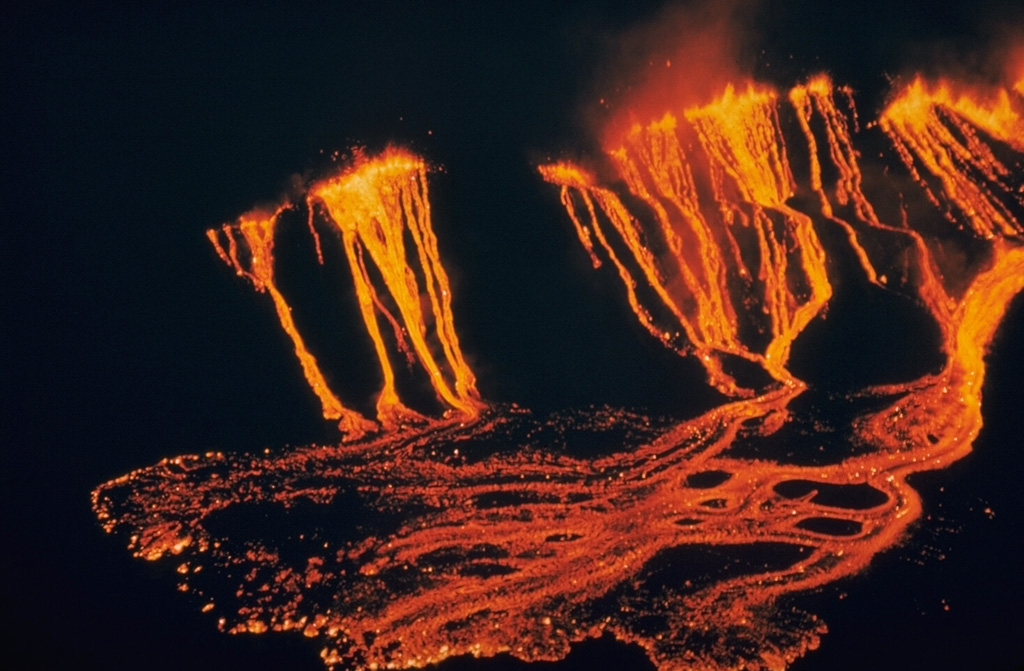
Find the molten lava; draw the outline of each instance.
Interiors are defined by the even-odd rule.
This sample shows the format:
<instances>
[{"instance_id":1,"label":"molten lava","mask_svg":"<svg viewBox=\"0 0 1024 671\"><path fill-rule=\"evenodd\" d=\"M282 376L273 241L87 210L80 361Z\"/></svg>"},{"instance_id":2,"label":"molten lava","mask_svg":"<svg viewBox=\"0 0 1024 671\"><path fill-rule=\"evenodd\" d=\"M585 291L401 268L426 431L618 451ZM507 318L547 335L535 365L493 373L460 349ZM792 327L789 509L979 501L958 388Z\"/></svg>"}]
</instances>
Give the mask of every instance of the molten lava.
<instances>
[{"instance_id":1,"label":"molten lava","mask_svg":"<svg viewBox=\"0 0 1024 671\"><path fill-rule=\"evenodd\" d=\"M276 223L284 207L280 207L272 213L254 211L240 217L236 223L207 231L207 235L220 258L234 269L238 275L249 279L257 291L269 293L282 327L292 341L306 380L320 401L325 419L338 420L343 431L354 437L362 436L375 426L356 411L346 408L329 388L314 356L308 351L291 315L292 310L274 281L274 263L273 252ZM244 264L240 257L240 243L248 255L248 264ZM221 243L222 237L227 241L227 250Z\"/></svg>"},{"instance_id":2,"label":"molten lava","mask_svg":"<svg viewBox=\"0 0 1024 671\"><path fill-rule=\"evenodd\" d=\"M377 403L377 418L382 428L391 432L408 422L423 422L427 419L402 404L395 386L395 375L377 317L381 315L391 324L398 347L411 362L415 356L422 364L439 399L466 418L473 418L484 406L476 389L475 377L465 361L454 329L449 283L440 259L430 217L424 161L403 150L389 149L375 159L359 158L354 164L333 177L314 185L309 191L310 229L316 239L318 258L323 262L319 239L312 224L314 204L322 204L333 224L338 228L355 285L361 316L377 354L384 382ZM291 339L308 383L321 402L325 419L340 419L340 427L347 439L358 439L378 426L355 411L346 409L329 388L313 356L307 350L291 316L291 308L274 282L274 232L282 207L270 214L247 213L234 224L207 232L220 258L253 283L257 291L270 293L282 326ZM384 304L370 274L367 255L399 311L401 323ZM421 281L429 298L430 317L428 321L421 306ZM240 241L249 255L248 270L239 257ZM443 363L438 361L432 351L439 348L444 354ZM227 249L221 244L221 236L227 240ZM406 337L413 343L410 351Z\"/></svg>"},{"instance_id":3,"label":"molten lava","mask_svg":"<svg viewBox=\"0 0 1024 671\"><path fill-rule=\"evenodd\" d=\"M448 285L430 224L425 165L398 149L359 162L309 189L309 207L321 207L340 232L365 326L375 345L385 382L376 410L385 431L360 440L252 455L178 456L107 482L93 492L93 506L106 531L123 533L136 555L152 560L177 555L182 583L231 633L293 630L325 640L321 655L328 666L361 669L422 667L452 656L510 654L524 660L560 660L574 642L608 633L642 647L660 671L779 670L818 645L825 626L815 615L778 605L780 597L851 576L900 539L921 513L921 499L906 480L911 473L944 467L969 452L982 424L981 399L985 352L1011 300L1024 288L1022 98L1008 89L981 94L949 82L914 82L896 94L877 122L859 127L851 92L818 75L783 96L763 86L726 87L720 98L700 107L658 111L611 146L605 158L618 179L602 185L590 170L566 161L539 167L544 179L560 188L561 202L595 268L609 262L641 327L681 355L698 355L710 382L733 399L695 419L663 421L610 409L538 417L514 406L484 406L455 338ZM939 325L944 366L920 379L831 398L830 416L853 418L826 437L812 457L793 447L823 420L793 401L816 392L787 368L793 343L833 295L824 230L838 231L868 282L915 298ZM253 215L210 235L223 259L269 295L328 419L340 419L354 436L370 421L342 407L304 347L273 277L273 215ZM454 411L439 419L416 419L397 397L381 315L424 368L440 400ZM861 144L890 146L894 161L862 158ZM896 221L887 221L869 195L900 204ZM595 441L616 446L605 457L581 456ZM890 176L868 189L868 174ZM765 375L737 372L754 365Z\"/></svg>"},{"instance_id":4,"label":"molten lava","mask_svg":"<svg viewBox=\"0 0 1024 671\"><path fill-rule=\"evenodd\" d=\"M785 204L796 190L779 125L774 92L751 87L738 95L730 85L720 99L706 106L684 110L685 126L671 113L646 126L635 125L620 146L608 152L630 192L650 208L658 225L652 233L665 239L666 261L655 258L637 218L613 191L596 185L582 169L566 162L539 168L547 180L562 187L562 200L596 266L600 263L590 243L591 230L620 272L634 311L647 329L671 344L671 331L680 326L708 371L709 381L726 395L749 395L722 366L721 355L733 355L759 363L773 378L793 386L798 382L785 368L793 340L826 303L832 293L825 269L825 255L809 217ZM674 318L671 324L659 327L637 297L637 279L619 258L603 227L595 201L661 303ZM743 332L753 327L769 336L763 351L744 341ZM709 190L716 207L707 207L699 198L700 189L694 175L697 170L705 191ZM682 146L696 139L702 151L695 157L688 156ZM757 249L757 261L743 258L745 245ZM686 289L674 292L668 287L671 276ZM587 217L583 220L573 199L582 200Z\"/></svg>"},{"instance_id":5,"label":"molten lava","mask_svg":"<svg viewBox=\"0 0 1024 671\"><path fill-rule=\"evenodd\" d=\"M431 222L426 179L426 167L422 159L403 151L391 149L375 159L358 161L356 165L337 176L313 186L309 194L310 205L321 203L339 230L352 274L364 323L374 343L384 378L384 385L377 403L378 418L387 429L395 429L406 419L418 417L399 400L386 346L380 332L375 310L385 315L392 326L400 348L407 349L403 336L408 336L416 356L426 370L437 395L452 408L471 418L482 408L473 374L464 360L454 328L448 279L440 260ZM406 326L402 328L394 316L384 307L368 271L366 255L375 265ZM448 376L436 359L427 340L429 331L421 306L421 280L425 287L434 326L432 335L439 345L448 368ZM407 248L406 235L411 237L416 254L412 256ZM417 264L422 281L414 271Z\"/></svg>"}]
</instances>

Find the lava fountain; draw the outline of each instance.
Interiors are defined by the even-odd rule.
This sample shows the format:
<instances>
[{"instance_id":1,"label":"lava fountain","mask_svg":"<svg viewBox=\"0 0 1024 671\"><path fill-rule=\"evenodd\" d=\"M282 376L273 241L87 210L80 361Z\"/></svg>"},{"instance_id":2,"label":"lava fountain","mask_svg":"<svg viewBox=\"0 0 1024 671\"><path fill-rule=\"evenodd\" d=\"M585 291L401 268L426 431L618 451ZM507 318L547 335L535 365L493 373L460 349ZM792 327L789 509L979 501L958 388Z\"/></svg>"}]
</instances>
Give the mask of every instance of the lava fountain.
<instances>
[{"instance_id":1,"label":"lava fountain","mask_svg":"<svg viewBox=\"0 0 1024 671\"><path fill-rule=\"evenodd\" d=\"M305 206L337 228L355 286L361 318L377 354L384 382L373 419L349 409L333 393L301 338L274 278L274 213L251 213L209 235L222 259L271 299L326 419L339 420L345 441L260 454L208 454L173 457L103 484L93 492L93 507L105 530L125 537L137 557L178 563L181 590L192 593L232 633L294 630L321 641L326 666L359 669L422 667L452 656L510 654L525 661L562 659L574 642L607 634L640 646L659 670L781 669L819 644L826 627L815 615L790 607L780 598L852 575L903 537L922 511L907 476L943 467L967 454L982 425L981 398L985 352L1010 302L1024 287L1023 99L1011 89L981 92L953 82L915 81L895 93L877 121L860 126L852 93L821 74L783 94L764 85L724 86L719 98L691 108L661 110L608 144L603 182L580 164L566 161L539 166L542 177L560 190L561 202L595 268L609 263L640 326L680 356L696 356L726 401L698 418L663 422L621 410L568 411L544 419L518 407L481 402L456 336L447 281L430 221L424 161L401 149L363 158L309 189ZM828 305L835 284L824 232L836 233L867 282L914 299L938 325L944 365L916 381L867 388L832 400L831 418L849 418L823 437L819 453L778 449L820 423L798 401L813 390L789 370L793 342ZM432 417L406 407L395 392L391 358L400 353L421 366L445 412ZM603 457L581 458L565 446L599 442L617 447Z\"/></svg>"}]
</instances>

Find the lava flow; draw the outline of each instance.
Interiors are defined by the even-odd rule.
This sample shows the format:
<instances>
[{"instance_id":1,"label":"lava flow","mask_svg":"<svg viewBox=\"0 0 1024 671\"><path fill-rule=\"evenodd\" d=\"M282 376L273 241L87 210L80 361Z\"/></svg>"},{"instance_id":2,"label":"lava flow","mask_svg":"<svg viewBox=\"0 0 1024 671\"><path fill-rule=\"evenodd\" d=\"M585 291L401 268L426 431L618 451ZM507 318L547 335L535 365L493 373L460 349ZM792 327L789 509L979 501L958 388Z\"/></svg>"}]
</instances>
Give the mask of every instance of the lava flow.
<instances>
[{"instance_id":1,"label":"lava flow","mask_svg":"<svg viewBox=\"0 0 1024 671\"><path fill-rule=\"evenodd\" d=\"M547 180L562 187L562 200L595 266L601 265L589 235L596 237L626 284L630 305L646 328L678 350L694 347L708 371L709 381L729 396L748 394L724 368L721 355L733 355L757 362L775 379L793 386L797 381L784 368L794 339L832 296L825 268L825 255L809 217L785 204L796 190L778 121L775 92L751 87L738 95L730 85L717 102L684 111L685 128L671 111L647 126L635 125L621 144L609 153L630 192L649 207L658 226L643 230L638 219L612 190L597 185L587 172L567 162L539 168ZM673 318L669 325L659 326L637 295L638 279L621 256L625 254L641 269L644 280ZM771 333L763 352L743 340L746 326ZM716 208L702 207L694 168L702 170ZM696 136L703 150L700 163L693 163L682 146L686 134ZM595 201L626 249L617 254L594 205ZM661 260L650 250L649 238L663 238L666 251ZM744 259L744 249L756 250L759 263ZM686 341L677 344L676 326L685 333ZM587 217L581 218L576 200L581 200ZM686 289L674 291L668 285L673 281ZM753 325L741 321L741 317L754 317Z\"/></svg>"},{"instance_id":2,"label":"lava flow","mask_svg":"<svg viewBox=\"0 0 1024 671\"><path fill-rule=\"evenodd\" d=\"M448 279L440 260L431 223L426 180L426 166L422 159L404 151L390 148L374 159L360 158L340 174L314 185L308 193L310 231L314 234L319 261L323 263L320 241L313 225L314 205L320 203L340 232L353 280L364 325L374 344L383 377L383 387L377 400L377 421L384 430L392 431L406 423L427 420L401 402L396 388L394 372L377 316L385 317L393 329L396 344L410 362L417 357L427 372L438 398L465 418L472 418L484 407L479 398L474 376L463 357L454 328ZM378 425L352 410L345 408L329 388L315 358L307 350L291 316L291 308L274 282L273 234L284 205L272 213L249 213L233 224L207 232L219 256L242 276L248 278L258 291L270 293L282 326L293 342L307 382L321 401L324 418L341 420L339 426L348 439L359 439ZM402 324L385 304L370 275L367 254L399 312ZM421 306L421 281L426 287L432 319L428 321ZM249 254L248 270L239 258L239 239ZM444 366L434 357L435 342L444 353ZM407 248L406 235L413 241L415 256ZM227 240L227 249L221 244L221 236ZM405 339L412 341L411 351Z\"/></svg>"},{"instance_id":3,"label":"lava flow","mask_svg":"<svg viewBox=\"0 0 1024 671\"><path fill-rule=\"evenodd\" d=\"M911 473L944 467L969 452L980 429L985 352L1011 300L1024 288L1023 98L1009 88L984 93L950 82L916 81L895 93L877 122L858 124L852 92L819 75L783 95L765 86L725 87L719 99L685 109L661 110L611 144L603 160L616 179L603 185L593 171L567 161L539 167L543 178L560 188L561 203L595 267L609 262L641 327L682 356L696 355L727 402L693 420L659 420L616 409L571 411L541 418L522 408L481 403L455 337L447 283L430 224L424 163L398 150L360 162L309 189L309 209L321 208L339 229L368 335L374 340L385 382L377 407L380 431L341 443L246 455L207 454L174 457L103 484L93 492L93 507L106 530L125 535L134 554L152 561L176 556L183 591L191 592L232 633L294 630L321 640L325 665L361 669L422 667L456 655L510 655L528 661L562 659L575 641L608 634L641 647L659 671L779 670L820 643L825 623L781 598L854 574L902 538L921 513L921 499L906 480ZM797 338L827 306L835 281L829 240L838 240L867 287L911 297L938 325L943 365L920 379L835 396L805 384L788 369ZM371 421L342 408L302 343L273 279L273 215L249 215L211 237L225 260L271 297L327 417L359 429ZM443 418L410 417L396 397L378 316L391 321L398 344L406 333L447 413ZM433 314L432 346L426 342L423 303ZM381 298L386 288L406 329Z\"/></svg>"}]
</instances>

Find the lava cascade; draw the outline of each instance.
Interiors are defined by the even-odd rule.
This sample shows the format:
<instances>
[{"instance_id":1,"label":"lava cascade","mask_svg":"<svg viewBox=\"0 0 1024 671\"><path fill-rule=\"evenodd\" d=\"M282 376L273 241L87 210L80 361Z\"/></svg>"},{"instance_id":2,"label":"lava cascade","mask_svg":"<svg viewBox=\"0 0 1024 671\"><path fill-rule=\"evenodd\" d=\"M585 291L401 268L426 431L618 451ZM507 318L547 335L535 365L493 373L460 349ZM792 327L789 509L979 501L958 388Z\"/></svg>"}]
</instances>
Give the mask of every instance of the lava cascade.
<instances>
[{"instance_id":1,"label":"lava cascade","mask_svg":"<svg viewBox=\"0 0 1024 671\"><path fill-rule=\"evenodd\" d=\"M672 345L672 331L680 327L687 337L677 352L692 347L707 369L709 381L729 396L750 395L722 366L721 355L732 355L759 363L774 379L793 385L798 382L785 368L792 342L831 297L823 249L808 216L786 205L796 187L785 148L773 90L751 87L738 94L730 85L721 98L705 106L684 110L682 121L670 111L653 124L633 126L621 144L608 153L629 191L652 211L658 226L643 227L636 213L629 211L614 191L598 185L584 169L566 162L539 167L544 178L562 188L561 198L596 267L602 263L593 249L592 235L617 268L627 289L630 304L645 328ZM637 295L638 276L621 257L625 254L642 272L642 278L673 319L668 327L659 325ZM768 333L768 342L761 350L744 339L744 318L759 332ZM665 239L666 252L658 259L647 241L654 237ZM605 228L608 221L626 249L618 254ZM698 176L714 204L714 209L701 203ZM696 158L684 149L684 142L695 139L701 150ZM744 254L743 248L757 249L756 259ZM673 291L670 277L683 286ZM576 202L582 201L585 218Z\"/></svg>"},{"instance_id":2,"label":"lava cascade","mask_svg":"<svg viewBox=\"0 0 1024 671\"><path fill-rule=\"evenodd\" d=\"M710 382L733 398L698 418L664 422L614 409L578 411L541 419L518 407L480 406L456 374L449 401L474 399L472 412L332 446L318 444L275 454L178 456L110 481L93 492L93 506L106 530L125 534L134 553L148 560L177 556L182 590L195 594L231 633L295 630L322 639L325 664L360 669L420 667L454 656L510 654L524 660L560 660L574 642L607 633L640 646L660 671L779 670L820 643L824 623L779 599L853 574L899 540L921 513L921 500L906 480L911 473L944 467L967 453L980 430L985 351L1013 297L1024 288L1019 97L1007 91L980 98L952 82L915 82L898 92L877 122L859 127L851 93L819 75L782 96L764 87L731 88L708 105L659 113L607 152L618 179L607 186L574 162L540 166L542 177L560 188L561 202L595 266L610 262L642 327L681 354L696 353L705 364ZM798 398L815 392L786 369L792 342L825 305L832 291L820 230L830 226L841 232L868 282L914 297L939 325L945 364L919 380L870 388L832 400L834 416L850 417L823 454L782 457L817 420L793 409ZM421 167L355 168L310 190L339 226L357 286L365 280L364 319L376 302L363 265L368 255L379 268L401 253L378 209L399 201L405 227L428 209ZM222 255L272 296L272 274L254 259L245 271L231 245ZM603 438L618 447L605 456L582 458L563 447L572 438L586 445ZM867 195L887 191L907 200L889 222ZM769 380L752 388L731 371L738 360L761 366ZM887 143L891 164L869 164L855 147L866 141ZM279 532L245 537L246 520L272 520ZM938 251L951 246L972 250L972 263L957 265ZM443 277L425 233L422 264ZM447 315L447 286L440 282L434 311ZM892 182L868 190L869 168ZM397 302L406 293L386 281Z\"/></svg>"},{"instance_id":3,"label":"lava cascade","mask_svg":"<svg viewBox=\"0 0 1024 671\"><path fill-rule=\"evenodd\" d=\"M383 383L376 405L379 427L390 432L410 422L424 422L428 419L403 404L396 389L395 376L387 345L380 329L379 316L385 318L392 328L397 347L410 362L418 358L440 400L463 417L474 417L482 407L474 376L461 351L454 327L448 278L441 263L430 216L425 163L421 158L402 150L389 149L375 158L360 157L337 175L313 185L307 194L310 222L319 260L323 263L320 239L313 225L314 209L319 203L339 232L354 283L362 319L379 360ZM244 215L234 224L207 232L220 258L249 280L258 291L270 294L283 329L291 338L307 382L321 402L324 418L340 420L339 427L348 439L355 440L378 428L377 424L353 410L345 408L329 388L315 358L307 350L291 316L291 308L274 282L274 232L284 205L272 213ZM385 304L370 272L367 256L397 308L398 318ZM427 319L420 301L424 293L428 298L431 319ZM248 252L248 269L240 259L240 246ZM434 355L436 349L444 352L442 362Z\"/></svg>"},{"instance_id":4,"label":"lava cascade","mask_svg":"<svg viewBox=\"0 0 1024 671\"><path fill-rule=\"evenodd\" d=\"M292 310L275 282L273 252L276 223L283 208L278 208L273 212L253 212L242 216L233 224L206 231L220 258L234 269L238 275L247 278L258 292L270 294L281 326L292 342L307 382L320 401L324 419L339 420L339 426L350 435L360 436L373 427L372 423L357 412L345 407L329 387L315 358L308 350L292 317ZM243 250L248 251L248 263L244 263L239 253Z\"/></svg>"}]
</instances>

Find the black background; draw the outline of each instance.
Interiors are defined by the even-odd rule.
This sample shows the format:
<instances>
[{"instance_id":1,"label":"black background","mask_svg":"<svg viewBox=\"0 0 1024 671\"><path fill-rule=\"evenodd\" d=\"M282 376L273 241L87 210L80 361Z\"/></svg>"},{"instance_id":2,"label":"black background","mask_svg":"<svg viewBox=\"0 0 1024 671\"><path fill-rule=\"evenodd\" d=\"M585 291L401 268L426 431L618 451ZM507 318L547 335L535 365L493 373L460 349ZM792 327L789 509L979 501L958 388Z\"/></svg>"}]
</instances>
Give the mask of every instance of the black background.
<instances>
[{"instance_id":1,"label":"black background","mask_svg":"<svg viewBox=\"0 0 1024 671\"><path fill-rule=\"evenodd\" d=\"M292 173L316 174L332 152L393 142L411 147L438 167L430 182L436 230L454 286L456 323L485 397L543 409L607 403L691 415L713 402L692 362L679 361L648 340L628 312L615 276L591 272L552 189L535 174L536 163L587 148L590 137L580 119L615 34L656 15L661 3L440 3L345 3L334 8L178 4L176 9L91 10L54 3L2 10L5 214L0 230L2 298L2 490L0 571L0 668L319 669L318 644L294 636L226 637L189 597L176 592L170 569L139 562L101 532L89 508L88 491L103 481L170 455L214 449L244 450L330 439L268 304L218 262L203 231L285 191ZM880 556L865 574L795 601L824 616L833 631L796 669L1016 669L1024 662L1021 504L1019 494L1024 307L1018 299L993 349L985 390L986 426L973 454L946 470L917 477L931 521L921 523L907 543ZM862 116L877 112L888 82L928 53L969 54L989 47L993 25L1021 20L1015 3L821 3L795 0L751 5L757 76L785 85L823 67L858 90ZM639 651L604 640L581 645L565 663L529 668L648 668ZM448 661L443 669L527 668L511 659ZM339 349L357 353L363 345L339 332ZM914 348L894 332L891 347Z\"/></svg>"}]
</instances>

